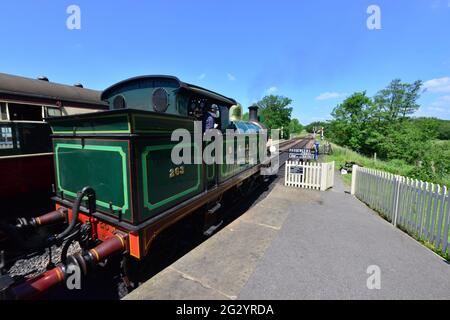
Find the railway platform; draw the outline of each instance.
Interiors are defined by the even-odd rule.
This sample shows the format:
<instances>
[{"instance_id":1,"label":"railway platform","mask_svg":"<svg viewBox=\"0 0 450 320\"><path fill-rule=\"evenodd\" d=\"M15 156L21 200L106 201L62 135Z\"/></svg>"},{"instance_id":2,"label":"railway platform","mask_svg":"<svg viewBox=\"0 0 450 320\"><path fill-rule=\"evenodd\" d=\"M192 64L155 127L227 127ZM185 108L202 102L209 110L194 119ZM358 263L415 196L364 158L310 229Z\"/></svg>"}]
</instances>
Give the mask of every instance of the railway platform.
<instances>
[{"instance_id":1,"label":"railway platform","mask_svg":"<svg viewBox=\"0 0 450 320\"><path fill-rule=\"evenodd\" d=\"M277 180L268 194L263 194L248 211L209 239L162 271L123 299L129 300L191 299L196 300L224 299L450 299L450 265L441 258L402 232L394 228L366 206L350 195L337 173L335 189L325 192L284 187L282 179ZM370 287L368 280L371 275L367 272L375 266L380 270L378 286Z\"/></svg>"}]
</instances>

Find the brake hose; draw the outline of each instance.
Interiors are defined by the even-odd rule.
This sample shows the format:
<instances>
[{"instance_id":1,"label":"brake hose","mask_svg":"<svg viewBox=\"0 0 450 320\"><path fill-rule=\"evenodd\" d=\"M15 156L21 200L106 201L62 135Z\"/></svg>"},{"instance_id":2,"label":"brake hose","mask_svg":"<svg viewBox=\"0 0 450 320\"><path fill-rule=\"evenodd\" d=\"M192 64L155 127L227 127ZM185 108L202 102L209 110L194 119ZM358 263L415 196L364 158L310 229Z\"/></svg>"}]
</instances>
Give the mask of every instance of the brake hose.
<instances>
[{"instance_id":1,"label":"brake hose","mask_svg":"<svg viewBox=\"0 0 450 320\"><path fill-rule=\"evenodd\" d=\"M94 190L90 187L85 187L82 191L77 193L77 197L72 207L72 219L68 227L62 232L54 237L53 240L59 241L64 239L67 236L72 233L72 232L76 225L78 221L80 207L83 199L86 196L94 196L95 194Z\"/></svg>"}]
</instances>

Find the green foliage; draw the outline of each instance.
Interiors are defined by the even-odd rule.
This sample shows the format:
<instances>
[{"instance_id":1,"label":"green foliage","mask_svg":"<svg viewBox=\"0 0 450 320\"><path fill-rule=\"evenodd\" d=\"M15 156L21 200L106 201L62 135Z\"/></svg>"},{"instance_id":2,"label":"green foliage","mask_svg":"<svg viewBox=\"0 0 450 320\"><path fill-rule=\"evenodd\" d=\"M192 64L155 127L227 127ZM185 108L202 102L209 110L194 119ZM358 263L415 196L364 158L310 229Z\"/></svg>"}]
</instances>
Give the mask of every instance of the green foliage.
<instances>
[{"instance_id":1,"label":"green foliage","mask_svg":"<svg viewBox=\"0 0 450 320\"><path fill-rule=\"evenodd\" d=\"M347 146L356 151L361 151L365 143L365 139L367 135L367 123L373 110L373 105L371 99L366 96L366 92L357 92L352 95L334 109L332 113L334 120L331 125L334 139L335 142L341 145Z\"/></svg>"},{"instance_id":2,"label":"green foliage","mask_svg":"<svg viewBox=\"0 0 450 320\"><path fill-rule=\"evenodd\" d=\"M441 120L437 120L439 121L438 134L437 138L441 140L450 140L450 121Z\"/></svg>"},{"instance_id":3,"label":"green foliage","mask_svg":"<svg viewBox=\"0 0 450 320\"><path fill-rule=\"evenodd\" d=\"M416 112L419 108L417 101L420 96L419 92L422 86L422 81L418 80L411 84L406 83L402 83L400 79L395 79L384 89L378 92L378 94L373 98L377 115L380 120L395 121L406 117Z\"/></svg>"},{"instance_id":4,"label":"green foliage","mask_svg":"<svg viewBox=\"0 0 450 320\"><path fill-rule=\"evenodd\" d=\"M395 166L401 167L400 174L428 181L445 184L449 184L450 160L450 142L442 143L434 142L438 139L448 140L450 136L450 122L434 118L410 118L420 107L417 101L419 99L422 85L422 81L416 81L412 84L404 83L397 79L391 82L386 88L380 91L372 98L368 97L365 92L357 92L352 95L334 109L332 115L334 119L327 124L326 136L336 143L370 157L376 153L378 158L394 164L394 168L388 167L386 171L395 173Z\"/></svg>"},{"instance_id":5,"label":"green foliage","mask_svg":"<svg viewBox=\"0 0 450 320\"><path fill-rule=\"evenodd\" d=\"M244 121L249 121L249 113L247 112L243 114L242 119Z\"/></svg>"},{"instance_id":6,"label":"green foliage","mask_svg":"<svg viewBox=\"0 0 450 320\"><path fill-rule=\"evenodd\" d=\"M291 99L283 96L269 95L260 100L257 104L260 108L261 120L268 129L279 129L283 128L288 129L291 119L291 115L293 108L288 106L292 103Z\"/></svg>"},{"instance_id":7,"label":"green foliage","mask_svg":"<svg viewBox=\"0 0 450 320\"><path fill-rule=\"evenodd\" d=\"M332 143L332 154L328 155L326 161L336 161L336 167L339 168L347 162L354 162L361 166L371 168L388 172L399 175L407 176L414 168L414 166L408 164L403 160L398 159L387 161L374 160L373 158L369 158L347 148L341 147Z\"/></svg>"},{"instance_id":8,"label":"green foliage","mask_svg":"<svg viewBox=\"0 0 450 320\"><path fill-rule=\"evenodd\" d=\"M425 181L429 181L450 186L450 140L444 141L438 141L431 141L427 146L427 149L419 162L410 173L410 176Z\"/></svg>"},{"instance_id":9,"label":"green foliage","mask_svg":"<svg viewBox=\"0 0 450 320\"><path fill-rule=\"evenodd\" d=\"M294 118L295 119L291 119L289 126L289 130L291 134L298 134L302 132L304 127L302 126L304 125L300 124L299 120Z\"/></svg>"},{"instance_id":10,"label":"green foliage","mask_svg":"<svg viewBox=\"0 0 450 320\"><path fill-rule=\"evenodd\" d=\"M326 132L330 125L328 122L318 121L316 121L311 123L304 128L306 132L310 133L314 133L314 128L316 131L322 128L324 128L324 129Z\"/></svg>"},{"instance_id":11,"label":"green foliage","mask_svg":"<svg viewBox=\"0 0 450 320\"><path fill-rule=\"evenodd\" d=\"M414 121L406 121L394 123L386 128L383 139L379 141L378 150L380 157L384 159L400 159L404 160L408 163L417 165L420 160L424 158L426 151L430 146L423 142L428 140L430 136L429 132L425 127L419 128Z\"/></svg>"}]
</instances>

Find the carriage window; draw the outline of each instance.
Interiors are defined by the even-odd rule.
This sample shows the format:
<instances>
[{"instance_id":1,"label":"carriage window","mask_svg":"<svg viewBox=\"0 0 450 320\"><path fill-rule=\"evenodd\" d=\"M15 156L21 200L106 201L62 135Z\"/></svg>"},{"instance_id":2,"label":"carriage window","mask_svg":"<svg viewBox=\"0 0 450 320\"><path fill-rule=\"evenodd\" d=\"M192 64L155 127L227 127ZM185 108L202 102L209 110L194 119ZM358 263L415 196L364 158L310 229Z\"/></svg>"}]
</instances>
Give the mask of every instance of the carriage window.
<instances>
[{"instance_id":1,"label":"carriage window","mask_svg":"<svg viewBox=\"0 0 450 320\"><path fill-rule=\"evenodd\" d=\"M40 106L29 105L17 104L9 104L9 108L10 120L15 121L42 121L42 107Z\"/></svg>"},{"instance_id":2,"label":"carriage window","mask_svg":"<svg viewBox=\"0 0 450 320\"><path fill-rule=\"evenodd\" d=\"M0 102L0 120L8 120L7 116L6 103Z\"/></svg>"},{"instance_id":3,"label":"carriage window","mask_svg":"<svg viewBox=\"0 0 450 320\"><path fill-rule=\"evenodd\" d=\"M61 109L52 107L47 107L46 110L46 116L49 117L57 117L62 116L62 112Z\"/></svg>"},{"instance_id":4,"label":"carriage window","mask_svg":"<svg viewBox=\"0 0 450 320\"><path fill-rule=\"evenodd\" d=\"M119 95L115 97L113 103L113 108L114 110L125 109L126 107L126 103L125 98L121 95Z\"/></svg>"},{"instance_id":5,"label":"carriage window","mask_svg":"<svg viewBox=\"0 0 450 320\"><path fill-rule=\"evenodd\" d=\"M15 148L14 147L13 145L12 132L12 128L9 126L1 126L0 129L0 150L11 149Z\"/></svg>"}]
</instances>

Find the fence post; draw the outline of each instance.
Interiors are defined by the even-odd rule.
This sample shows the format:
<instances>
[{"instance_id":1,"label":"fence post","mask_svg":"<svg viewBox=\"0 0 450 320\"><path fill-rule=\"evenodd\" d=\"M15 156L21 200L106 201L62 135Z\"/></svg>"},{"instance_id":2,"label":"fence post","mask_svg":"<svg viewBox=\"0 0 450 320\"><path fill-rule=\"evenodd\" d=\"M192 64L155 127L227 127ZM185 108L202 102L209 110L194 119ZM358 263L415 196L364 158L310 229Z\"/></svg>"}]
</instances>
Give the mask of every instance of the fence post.
<instances>
[{"instance_id":1,"label":"fence post","mask_svg":"<svg viewBox=\"0 0 450 320\"><path fill-rule=\"evenodd\" d=\"M394 227L397 227L398 212L400 193L400 178L397 174L394 178L394 189L393 214L393 218L392 223Z\"/></svg>"},{"instance_id":2,"label":"fence post","mask_svg":"<svg viewBox=\"0 0 450 320\"><path fill-rule=\"evenodd\" d=\"M325 163L321 163L321 172L320 189L321 191L325 191L326 189L327 171L327 164Z\"/></svg>"},{"instance_id":3,"label":"fence post","mask_svg":"<svg viewBox=\"0 0 450 320\"><path fill-rule=\"evenodd\" d=\"M289 166L289 161L286 161L285 166L285 185L287 185L287 181Z\"/></svg>"},{"instance_id":4,"label":"fence post","mask_svg":"<svg viewBox=\"0 0 450 320\"><path fill-rule=\"evenodd\" d=\"M332 162L331 177L331 187L334 187L335 179L335 161Z\"/></svg>"},{"instance_id":5,"label":"fence post","mask_svg":"<svg viewBox=\"0 0 450 320\"><path fill-rule=\"evenodd\" d=\"M443 248L443 252L446 253L449 245L448 239L450 224L450 191L449 189L447 196L447 211L446 218L444 221L444 229Z\"/></svg>"},{"instance_id":6,"label":"fence post","mask_svg":"<svg viewBox=\"0 0 450 320\"><path fill-rule=\"evenodd\" d=\"M358 165L353 165L352 172L352 178L351 191L351 195L355 195L356 191L356 179L357 175Z\"/></svg>"}]
</instances>

